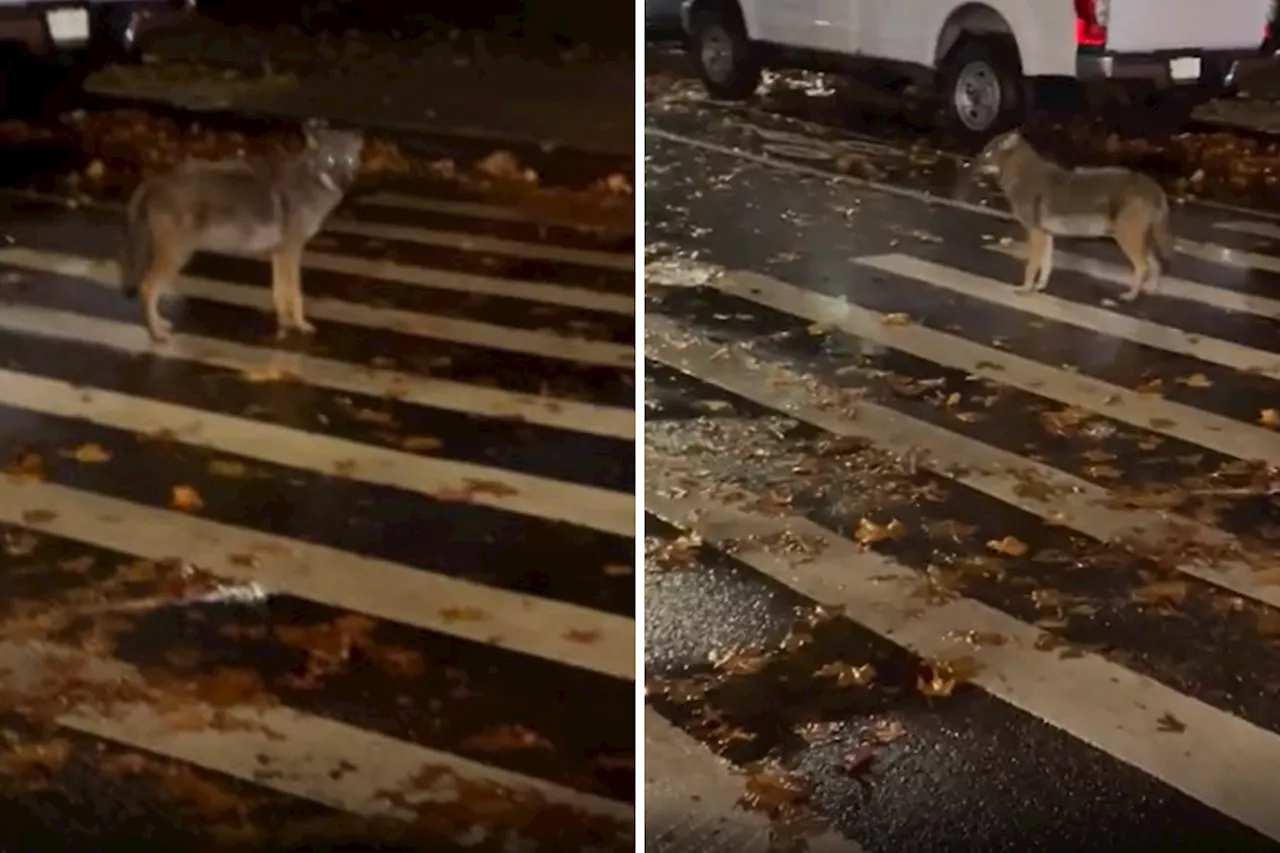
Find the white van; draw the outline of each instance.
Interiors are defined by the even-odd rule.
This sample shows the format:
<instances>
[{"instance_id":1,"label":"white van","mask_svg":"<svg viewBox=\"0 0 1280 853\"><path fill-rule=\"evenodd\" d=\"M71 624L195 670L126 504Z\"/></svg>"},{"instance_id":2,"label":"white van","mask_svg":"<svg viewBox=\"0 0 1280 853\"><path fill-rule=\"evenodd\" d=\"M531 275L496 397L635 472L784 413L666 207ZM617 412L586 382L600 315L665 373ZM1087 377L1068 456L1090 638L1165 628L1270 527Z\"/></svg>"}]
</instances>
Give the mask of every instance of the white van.
<instances>
[{"instance_id":1,"label":"white van","mask_svg":"<svg viewBox=\"0 0 1280 853\"><path fill-rule=\"evenodd\" d=\"M1055 90L1053 84L1099 84L1105 90L1123 89L1130 102L1180 123L1195 107L1227 92L1240 63L1259 61L1276 0L884 0L685 0L681 17L699 75L712 96L729 100L747 99L757 90L763 66L863 73L869 67L937 95L942 122L954 134L975 143L1020 122L1033 97Z\"/></svg>"}]
</instances>

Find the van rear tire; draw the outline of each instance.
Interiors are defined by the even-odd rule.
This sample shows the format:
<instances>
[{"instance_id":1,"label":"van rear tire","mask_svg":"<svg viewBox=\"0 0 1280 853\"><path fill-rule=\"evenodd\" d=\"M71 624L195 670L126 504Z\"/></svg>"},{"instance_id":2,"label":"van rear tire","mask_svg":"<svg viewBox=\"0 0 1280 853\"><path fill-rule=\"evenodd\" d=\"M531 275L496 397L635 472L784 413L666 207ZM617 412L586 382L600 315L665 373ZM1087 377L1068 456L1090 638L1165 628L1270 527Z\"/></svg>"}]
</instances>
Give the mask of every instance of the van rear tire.
<instances>
[{"instance_id":1,"label":"van rear tire","mask_svg":"<svg viewBox=\"0 0 1280 853\"><path fill-rule=\"evenodd\" d=\"M690 19L689 47L698 75L705 89L715 98L736 101L746 100L754 95L760 84L762 67L759 57L749 38L740 13L734 5L724 2L709 2L695 9Z\"/></svg>"},{"instance_id":2,"label":"van rear tire","mask_svg":"<svg viewBox=\"0 0 1280 853\"><path fill-rule=\"evenodd\" d=\"M1022 123L1028 99L1024 90L1020 62L1015 44L1008 37L972 36L960 38L941 64L938 91L940 102L940 128L948 140L967 148L980 146L993 137Z\"/></svg>"}]
</instances>

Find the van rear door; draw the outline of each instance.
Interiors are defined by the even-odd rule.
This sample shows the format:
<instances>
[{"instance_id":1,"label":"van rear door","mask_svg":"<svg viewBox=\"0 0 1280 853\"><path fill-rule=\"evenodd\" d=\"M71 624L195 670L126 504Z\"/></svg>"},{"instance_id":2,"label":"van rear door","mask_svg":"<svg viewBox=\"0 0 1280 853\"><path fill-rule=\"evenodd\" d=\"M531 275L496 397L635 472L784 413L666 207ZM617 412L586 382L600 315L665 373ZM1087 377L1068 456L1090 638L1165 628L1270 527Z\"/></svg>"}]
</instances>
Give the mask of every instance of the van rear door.
<instances>
[{"instance_id":1,"label":"van rear door","mask_svg":"<svg viewBox=\"0 0 1280 853\"><path fill-rule=\"evenodd\" d=\"M1161 51L1230 50L1246 50L1260 48L1271 15L1273 0L1094 0L1094 4L1099 24L1106 27L1106 50L1120 53L1148 53Z\"/></svg>"}]
</instances>

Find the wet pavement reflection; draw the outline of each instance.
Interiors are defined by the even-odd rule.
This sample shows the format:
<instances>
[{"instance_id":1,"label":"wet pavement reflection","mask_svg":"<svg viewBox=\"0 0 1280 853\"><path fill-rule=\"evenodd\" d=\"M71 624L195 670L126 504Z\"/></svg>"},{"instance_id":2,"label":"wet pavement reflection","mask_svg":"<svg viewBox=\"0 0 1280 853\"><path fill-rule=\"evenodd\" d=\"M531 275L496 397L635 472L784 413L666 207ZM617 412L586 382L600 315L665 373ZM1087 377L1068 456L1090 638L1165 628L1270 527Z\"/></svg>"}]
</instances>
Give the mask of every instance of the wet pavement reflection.
<instances>
[{"instance_id":1,"label":"wet pavement reflection","mask_svg":"<svg viewBox=\"0 0 1280 853\"><path fill-rule=\"evenodd\" d=\"M675 726L650 751L697 743L732 762L742 803L784 838L813 839L817 849L940 851L1172 848L1182 841L1276 851L1280 826L1257 792L1270 776L1266 756L1280 756L1277 553L1280 548L1280 436L1277 230L1267 214L1184 203L1171 216L1180 244L1159 293L1123 303L1126 263L1110 242L1062 239L1047 292L1018 297L1024 236L949 157L811 128L784 118L675 103L651 115L646 144L646 694L650 709ZM646 794L669 831L657 850L698 850L699 806L652 764ZM736 784L724 769L706 771L706 790Z\"/></svg>"},{"instance_id":2,"label":"wet pavement reflection","mask_svg":"<svg viewBox=\"0 0 1280 853\"><path fill-rule=\"evenodd\" d=\"M315 339L277 343L269 313L268 264L251 258L200 256L165 309L176 322L175 340L157 350L147 340L136 305L119 295L114 266L122 209L4 193L0 201L0 291L6 304L0 316L0 668L5 671L0 727L1 849L101 851L134 849L140 839L174 850L631 850L634 791L634 310L631 236L543 222L478 197L406 181L351 198L304 258L303 274Z\"/></svg>"}]
</instances>

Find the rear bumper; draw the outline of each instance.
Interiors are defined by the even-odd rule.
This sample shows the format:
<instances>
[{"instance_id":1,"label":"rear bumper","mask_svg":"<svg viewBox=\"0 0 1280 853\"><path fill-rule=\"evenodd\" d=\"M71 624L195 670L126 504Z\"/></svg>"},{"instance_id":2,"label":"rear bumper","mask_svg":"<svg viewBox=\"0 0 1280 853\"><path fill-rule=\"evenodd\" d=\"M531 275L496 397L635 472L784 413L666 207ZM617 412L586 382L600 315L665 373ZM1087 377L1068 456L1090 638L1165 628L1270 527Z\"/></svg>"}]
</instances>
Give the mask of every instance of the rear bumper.
<instances>
[{"instance_id":1,"label":"rear bumper","mask_svg":"<svg viewBox=\"0 0 1280 853\"><path fill-rule=\"evenodd\" d=\"M1257 49L1240 51L1177 51L1146 54L1122 54L1103 51L1089 52L1081 51L1077 57L1077 79L1084 81L1106 81L1141 83L1161 88L1170 87L1221 87L1230 86L1236 74L1251 66L1264 64L1272 61L1269 54ZM1176 59L1199 59L1200 72L1197 78L1176 78L1172 71L1172 64Z\"/></svg>"},{"instance_id":2,"label":"rear bumper","mask_svg":"<svg viewBox=\"0 0 1280 853\"><path fill-rule=\"evenodd\" d=\"M81 54L94 47L114 53L127 54L137 43L148 35L185 26L196 17L195 0L174 3L167 0L122 0L122 2L81 4L61 3L0 7L0 42L19 45L25 52L38 57L52 57ZM58 41L51 35L45 14L55 9L88 8L90 31L88 40Z\"/></svg>"}]
</instances>

